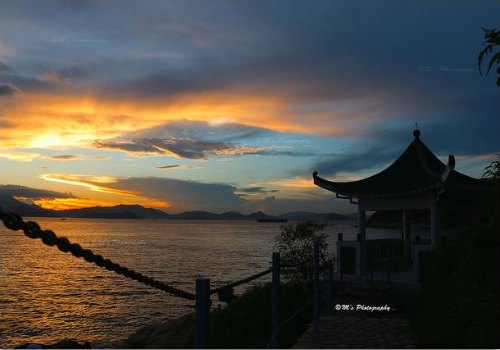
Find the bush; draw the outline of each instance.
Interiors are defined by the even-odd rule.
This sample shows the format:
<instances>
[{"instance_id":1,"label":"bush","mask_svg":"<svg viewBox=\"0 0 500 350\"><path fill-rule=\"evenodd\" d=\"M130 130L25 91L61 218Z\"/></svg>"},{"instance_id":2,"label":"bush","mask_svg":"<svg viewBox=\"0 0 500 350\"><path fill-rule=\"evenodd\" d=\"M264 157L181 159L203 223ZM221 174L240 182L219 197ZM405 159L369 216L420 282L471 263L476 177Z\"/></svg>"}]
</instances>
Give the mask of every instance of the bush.
<instances>
[{"instance_id":1,"label":"bush","mask_svg":"<svg viewBox=\"0 0 500 350\"><path fill-rule=\"evenodd\" d=\"M266 348L271 338L271 284L266 284L254 287L223 309L213 311L210 316L209 337L209 348ZM296 283L281 284L280 315L280 321L284 320L305 304L310 297L311 293L306 286ZM280 333L279 342L281 348L288 348L293 346L306 329L312 315L312 309L308 308L291 321L285 325Z\"/></svg>"},{"instance_id":2,"label":"bush","mask_svg":"<svg viewBox=\"0 0 500 350\"><path fill-rule=\"evenodd\" d=\"M500 220L500 154L497 160L487 167L484 177L491 181L491 196L483 201L487 209L482 217L486 219L482 224L473 226L457 235L455 240L438 248L424 266L422 278L422 291L418 305L417 325L418 339L421 347L468 348L500 348L499 330L500 326Z\"/></svg>"},{"instance_id":3,"label":"bush","mask_svg":"<svg viewBox=\"0 0 500 350\"><path fill-rule=\"evenodd\" d=\"M421 347L454 348L498 348L500 345L498 337L500 327L499 298L499 266L500 262L498 253L499 241L498 231L487 227L483 227L461 233L455 243L437 249L425 268L422 283L423 290L419 302L417 322L418 339Z\"/></svg>"},{"instance_id":4,"label":"bush","mask_svg":"<svg viewBox=\"0 0 500 350\"><path fill-rule=\"evenodd\" d=\"M306 263L291 270L283 272L290 280L305 283L310 282L313 263L311 257L313 256L315 243L318 243L320 252L320 260L324 261L329 259L327 248L326 235L319 233L324 229L324 225L317 224L313 222L310 221L306 222L300 222L295 225L290 224L282 226L280 231L275 238L275 250L280 251L281 265L292 265L307 261Z\"/></svg>"}]
</instances>

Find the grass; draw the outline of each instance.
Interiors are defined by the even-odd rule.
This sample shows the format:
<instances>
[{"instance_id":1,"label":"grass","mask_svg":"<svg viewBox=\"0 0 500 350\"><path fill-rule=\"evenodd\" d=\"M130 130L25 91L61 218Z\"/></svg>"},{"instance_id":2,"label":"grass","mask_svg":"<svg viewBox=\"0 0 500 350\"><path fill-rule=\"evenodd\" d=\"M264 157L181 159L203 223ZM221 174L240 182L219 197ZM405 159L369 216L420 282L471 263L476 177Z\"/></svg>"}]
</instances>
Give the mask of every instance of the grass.
<instances>
[{"instance_id":1,"label":"grass","mask_svg":"<svg viewBox=\"0 0 500 350\"><path fill-rule=\"evenodd\" d=\"M271 337L270 331L271 325L271 287L269 283L261 286L254 287L223 309L212 312L210 316L209 339L209 347L214 348L265 348L269 342ZM311 294L306 286L296 283L294 284L281 284L281 298L280 317L282 321L286 319L307 302ZM293 346L306 329L312 315L312 308L307 308L282 328L279 338L279 344L281 348L288 348Z\"/></svg>"},{"instance_id":2,"label":"grass","mask_svg":"<svg viewBox=\"0 0 500 350\"><path fill-rule=\"evenodd\" d=\"M226 307L212 311L209 320L209 348L266 348L271 338L271 287L270 283L253 287L237 298ZM131 348L194 348L195 326L195 315L191 314L161 325L148 326L142 329L129 339L124 346ZM280 317L282 321L287 319L307 302L311 296L311 292L308 286L298 283L287 283L281 285L280 298ZM280 348L291 348L307 328L312 316L312 307L308 307L295 317L282 328L278 339Z\"/></svg>"},{"instance_id":3,"label":"grass","mask_svg":"<svg viewBox=\"0 0 500 350\"><path fill-rule=\"evenodd\" d=\"M416 316L415 323L417 332L418 346L424 348L500 348L499 333L500 325L499 278L500 280L499 237L500 232L496 226L472 228L460 234L455 242L450 242L436 250L424 268L425 273L422 282L423 290L417 301Z\"/></svg>"}]
</instances>

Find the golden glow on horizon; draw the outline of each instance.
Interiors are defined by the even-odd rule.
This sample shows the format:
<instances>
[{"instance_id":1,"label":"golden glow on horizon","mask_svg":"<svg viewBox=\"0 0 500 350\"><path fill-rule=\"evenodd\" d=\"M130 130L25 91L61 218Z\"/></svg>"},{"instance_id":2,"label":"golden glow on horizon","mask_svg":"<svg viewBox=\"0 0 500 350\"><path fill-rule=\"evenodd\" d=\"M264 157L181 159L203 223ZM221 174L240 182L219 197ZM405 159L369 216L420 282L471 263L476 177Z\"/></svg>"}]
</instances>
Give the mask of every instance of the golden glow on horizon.
<instances>
[{"instance_id":1,"label":"golden glow on horizon","mask_svg":"<svg viewBox=\"0 0 500 350\"><path fill-rule=\"evenodd\" d=\"M115 177L105 176L73 175L65 174L43 174L38 177L48 181L83 187L95 192L110 195L110 199L105 199L59 198L40 198L33 201L37 204L47 209L60 210L82 208L96 206L112 206L120 204L138 204L146 207L161 208L167 208L173 205L169 202L145 196L138 192L114 188L107 186L103 186L103 184L113 185L117 183L120 179Z\"/></svg>"},{"instance_id":2,"label":"golden glow on horizon","mask_svg":"<svg viewBox=\"0 0 500 350\"><path fill-rule=\"evenodd\" d=\"M45 209L60 210L65 210L87 208L98 206L109 207L119 205L134 205L138 204L145 207L158 208L167 208L171 207L171 204L167 202L151 199L139 200L141 199L127 200L105 200L93 199L71 198L43 198L32 200L35 204Z\"/></svg>"}]
</instances>

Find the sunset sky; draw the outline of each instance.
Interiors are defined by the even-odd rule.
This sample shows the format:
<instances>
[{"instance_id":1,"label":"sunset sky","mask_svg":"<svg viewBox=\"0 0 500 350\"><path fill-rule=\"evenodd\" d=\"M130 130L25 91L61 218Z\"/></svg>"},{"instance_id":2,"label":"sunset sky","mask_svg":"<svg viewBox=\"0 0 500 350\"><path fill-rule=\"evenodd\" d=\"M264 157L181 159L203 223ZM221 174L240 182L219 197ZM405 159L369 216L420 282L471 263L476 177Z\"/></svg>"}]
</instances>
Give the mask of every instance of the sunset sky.
<instances>
[{"instance_id":1,"label":"sunset sky","mask_svg":"<svg viewBox=\"0 0 500 350\"><path fill-rule=\"evenodd\" d=\"M500 150L500 89L495 84L495 71L481 78L475 62L483 44L483 28L500 28L500 1L490 1L168 1L42 1L0 0L0 191L47 208L60 209L123 204L138 204L174 213L190 210L284 213L289 211L354 212L356 208L313 185L312 172L318 170L321 177L341 181L360 179L380 171L396 159L413 139L412 132L416 122L428 147L443 160L453 153L457 161L456 170L478 178Z\"/></svg>"}]
</instances>

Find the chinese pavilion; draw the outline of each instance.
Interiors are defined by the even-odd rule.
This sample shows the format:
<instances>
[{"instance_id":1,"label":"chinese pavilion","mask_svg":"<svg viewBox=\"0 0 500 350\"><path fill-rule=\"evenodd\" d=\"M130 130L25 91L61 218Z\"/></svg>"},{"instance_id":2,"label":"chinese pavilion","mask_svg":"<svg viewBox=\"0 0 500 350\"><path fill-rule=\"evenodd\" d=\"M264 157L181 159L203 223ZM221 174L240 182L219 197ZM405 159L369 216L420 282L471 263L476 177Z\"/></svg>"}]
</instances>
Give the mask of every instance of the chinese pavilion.
<instances>
[{"instance_id":1,"label":"chinese pavilion","mask_svg":"<svg viewBox=\"0 0 500 350\"><path fill-rule=\"evenodd\" d=\"M428 249L433 249L438 243L440 239L440 209L443 204L457 206L470 206L478 200L480 196L487 192L489 187L485 181L473 178L454 170L455 164L455 159L453 155L449 155L447 165L440 161L427 147L420 139L421 131L416 128L413 132L414 139L404 152L388 168L372 176L361 180L348 182L336 182L327 180L320 177L316 171L313 175L314 183L318 186L335 193L337 198L349 199L352 203L358 205L359 255L357 273L362 274L366 268L366 211L389 210L403 211L403 222L406 218L405 212L412 210L430 210L430 231L431 243ZM408 233L403 232L405 256L411 250L411 238ZM407 227L405 222L403 228Z\"/></svg>"}]
</instances>

